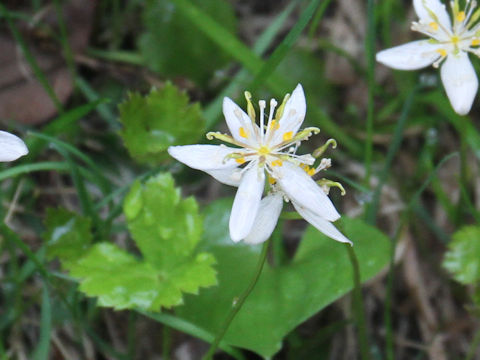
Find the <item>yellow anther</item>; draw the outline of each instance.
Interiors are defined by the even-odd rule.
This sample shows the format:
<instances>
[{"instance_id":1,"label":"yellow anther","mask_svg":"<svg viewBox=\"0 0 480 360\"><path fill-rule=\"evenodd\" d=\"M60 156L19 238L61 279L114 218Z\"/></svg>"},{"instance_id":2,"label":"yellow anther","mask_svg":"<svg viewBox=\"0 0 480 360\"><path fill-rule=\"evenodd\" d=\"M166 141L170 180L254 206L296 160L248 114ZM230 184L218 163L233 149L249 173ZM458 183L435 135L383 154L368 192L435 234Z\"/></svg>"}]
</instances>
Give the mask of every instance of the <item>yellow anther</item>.
<instances>
[{"instance_id":1,"label":"yellow anther","mask_svg":"<svg viewBox=\"0 0 480 360\"><path fill-rule=\"evenodd\" d=\"M244 157L239 158L235 159L235 160L238 164L242 164L246 162L244 161L246 161Z\"/></svg>"},{"instance_id":2,"label":"yellow anther","mask_svg":"<svg viewBox=\"0 0 480 360\"><path fill-rule=\"evenodd\" d=\"M315 175L315 169L309 166L305 165L306 166L301 166L308 175L311 176Z\"/></svg>"},{"instance_id":3,"label":"yellow anther","mask_svg":"<svg viewBox=\"0 0 480 360\"><path fill-rule=\"evenodd\" d=\"M447 51L444 49L439 49L435 50L443 57L446 57L447 55Z\"/></svg>"},{"instance_id":4,"label":"yellow anther","mask_svg":"<svg viewBox=\"0 0 480 360\"><path fill-rule=\"evenodd\" d=\"M255 122L256 114L255 115L255 110L251 101L252 96L250 92L246 91L244 93L245 98L247 102L247 112L249 116L253 123Z\"/></svg>"},{"instance_id":5,"label":"yellow anther","mask_svg":"<svg viewBox=\"0 0 480 360\"><path fill-rule=\"evenodd\" d=\"M283 164L284 163L280 160L279 159L272 161L271 165L274 166L282 166Z\"/></svg>"},{"instance_id":6,"label":"yellow anther","mask_svg":"<svg viewBox=\"0 0 480 360\"><path fill-rule=\"evenodd\" d=\"M261 155L268 155L270 153L270 149L269 148L265 146L261 146L258 150L258 154Z\"/></svg>"},{"instance_id":7,"label":"yellow anther","mask_svg":"<svg viewBox=\"0 0 480 360\"><path fill-rule=\"evenodd\" d=\"M283 134L283 140L286 141L291 140L293 137L293 131L290 131Z\"/></svg>"},{"instance_id":8,"label":"yellow anther","mask_svg":"<svg viewBox=\"0 0 480 360\"><path fill-rule=\"evenodd\" d=\"M435 31L437 31L439 27L438 23L434 22L429 23L429 26Z\"/></svg>"},{"instance_id":9,"label":"yellow anther","mask_svg":"<svg viewBox=\"0 0 480 360\"><path fill-rule=\"evenodd\" d=\"M273 177L269 176L268 175L268 180L269 184L273 185L274 183L275 185L276 181Z\"/></svg>"},{"instance_id":10,"label":"yellow anther","mask_svg":"<svg viewBox=\"0 0 480 360\"><path fill-rule=\"evenodd\" d=\"M239 130L239 135L244 138L248 138L249 136L249 135L243 127L240 127Z\"/></svg>"},{"instance_id":11,"label":"yellow anther","mask_svg":"<svg viewBox=\"0 0 480 360\"><path fill-rule=\"evenodd\" d=\"M456 16L456 20L459 22L463 22L465 19L466 15L464 11L460 11Z\"/></svg>"},{"instance_id":12,"label":"yellow anther","mask_svg":"<svg viewBox=\"0 0 480 360\"><path fill-rule=\"evenodd\" d=\"M473 39L471 42L471 46L479 46L480 44L480 39Z\"/></svg>"},{"instance_id":13,"label":"yellow anther","mask_svg":"<svg viewBox=\"0 0 480 360\"><path fill-rule=\"evenodd\" d=\"M270 124L270 129L273 130L277 130L279 128L279 124L278 121L274 120L272 120Z\"/></svg>"}]
</instances>

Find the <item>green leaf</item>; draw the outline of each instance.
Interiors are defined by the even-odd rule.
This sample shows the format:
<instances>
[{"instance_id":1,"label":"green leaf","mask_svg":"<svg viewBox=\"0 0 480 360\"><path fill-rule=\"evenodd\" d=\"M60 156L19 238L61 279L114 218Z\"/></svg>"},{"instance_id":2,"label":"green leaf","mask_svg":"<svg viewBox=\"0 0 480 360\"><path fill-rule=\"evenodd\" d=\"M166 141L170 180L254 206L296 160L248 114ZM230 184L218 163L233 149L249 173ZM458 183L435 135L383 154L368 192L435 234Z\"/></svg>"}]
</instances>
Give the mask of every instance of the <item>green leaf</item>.
<instances>
[{"instance_id":1,"label":"green leaf","mask_svg":"<svg viewBox=\"0 0 480 360\"><path fill-rule=\"evenodd\" d=\"M124 202L124 210L129 230L142 256L133 255L113 243L101 242L91 245L92 238L89 219L63 210L48 210L45 238L48 242L49 257L58 256L70 275L80 280L80 290L88 295L97 297L100 305L118 309L137 308L152 311L159 311L161 307L171 307L183 303L183 293L197 294L200 287L208 287L216 284L215 258L209 253L197 251L203 230L203 220L199 213L198 206L193 198L182 199L179 189L175 188L174 181L170 174L161 174L143 183L139 181L134 183Z\"/></svg>"},{"instance_id":2,"label":"green leaf","mask_svg":"<svg viewBox=\"0 0 480 360\"><path fill-rule=\"evenodd\" d=\"M452 236L452 240L448 245L448 249L443 262L443 266L453 275L454 279L464 284L472 284L480 281L480 227L476 226L467 226L458 231Z\"/></svg>"},{"instance_id":3,"label":"green leaf","mask_svg":"<svg viewBox=\"0 0 480 360\"><path fill-rule=\"evenodd\" d=\"M70 263L79 259L86 251L90 246L92 241L91 226L91 222L90 218L78 215L61 208L58 209L48 208L45 222L46 230L44 238L47 243L47 254L49 258L57 257L61 260L63 268L68 268Z\"/></svg>"},{"instance_id":4,"label":"green leaf","mask_svg":"<svg viewBox=\"0 0 480 360\"><path fill-rule=\"evenodd\" d=\"M154 88L148 95L144 96L137 93L130 93L127 100L119 105L120 118L123 128L120 133L127 148L132 157L143 163L158 164L167 158L166 151L169 146L174 145L188 144L196 141L204 132L205 122L202 117L199 103L190 105L188 96L170 83L166 83L165 87L159 90Z\"/></svg>"},{"instance_id":5,"label":"green leaf","mask_svg":"<svg viewBox=\"0 0 480 360\"><path fill-rule=\"evenodd\" d=\"M157 1L147 1L144 9L143 20L147 31L139 38L139 47L146 64L153 70L167 77L186 77L200 84L206 84L217 70L226 64L229 58L226 53L204 34L180 12L175 4L168 0L161 0ZM195 3L206 13L227 29L230 33L234 33L236 29L236 19L232 6L225 0L203 0Z\"/></svg>"},{"instance_id":6,"label":"green leaf","mask_svg":"<svg viewBox=\"0 0 480 360\"><path fill-rule=\"evenodd\" d=\"M298 325L352 289L353 285L352 269L345 246L326 237L312 227L308 227L304 235L299 248L290 263L278 267L266 266L255 288L234 320L224 339L227 344L252 350L265 357L270 357L281 348L282 339ZM233 243L228 236L228 216L231 200L225 199L211 204L206 211L204 240L201 248L210 250L219 262L217 266L219 286L206 290L194 298L187 296L184 305L176 309L177 315L212 333L217 333L230 310L232 301L242 293L250 281L254 271L260 251L260 247ZM378 230L357 219L342 218L343 231L354 243L354 249L358 258L363 282L372 277L389 263L390 240Z\"/></svg>"}]
</instances>

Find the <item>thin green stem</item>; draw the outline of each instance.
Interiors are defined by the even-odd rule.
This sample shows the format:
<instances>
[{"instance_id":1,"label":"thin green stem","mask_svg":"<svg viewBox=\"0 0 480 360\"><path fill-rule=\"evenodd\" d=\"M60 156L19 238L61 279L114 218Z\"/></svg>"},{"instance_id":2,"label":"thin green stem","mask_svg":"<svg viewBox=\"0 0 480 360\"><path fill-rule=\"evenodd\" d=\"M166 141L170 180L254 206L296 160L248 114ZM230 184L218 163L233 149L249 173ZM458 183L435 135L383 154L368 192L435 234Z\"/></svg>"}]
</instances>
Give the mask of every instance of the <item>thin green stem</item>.
<instances>
[{"instance_id":1,"label":"thin green stem","mask_svg":"<svg viewBox=\"0 0 480 360\"><path fill-rule=\"evenodd\" d=\"M203 360L211 360L217 348L230 326L233 320L242 307L245 301L248 297L254 288L257 283L260 276L266 260L271 239L264 243L252 280L248 286L238 299L234 299L234 301L230 312L220 330L212 343L210 348L206 354L203 358Z\"/></svg>"},{"instance_id":2,"label":"thin green stem","mask_svg":"<svg viewBox=\"0 0 480 360\"><path fill-rule=\"evenodd\" d=\"M171 331L170 327L169 327L165 325L163 326L162 337L162 358L166 360L170 360L171 358L170 354L171 352L171 342L172 338Z\"/></svg>"},{"instance_id":3,"label":"thin green stem","mask_svg":"<svg viewBox=\"0 0 480 360\"><path fill-rule=\"evenodd\" d=\"M367 5L368 22L367 27L367 33L365 47L366 54L367 72L368 97L366 130L365 159L366 174L365 177L365 184L369 184L371 173L371 166L373 154L373 135L374 113L374 97L375 77L374 79L375 71L375 52L374 54L375 27L374 0L368 0Z\"/></svg>"},{"instance_id":4,"label":"thin green stem","mask_svg":"<svg viewBox=\"0 0 480 360\"><path fill-rule=\"evenodd\" d=\"M354 282L353 299L353 307L356 325L359 338L361 356L362 360L367 360L371 359L370 353L370 349L367 331L366 317L365 315L363 298L361 288L361 280L359 263L355 253L352 246L348 244L345 244L352 265Z\"/></svg>"}]
</instances>

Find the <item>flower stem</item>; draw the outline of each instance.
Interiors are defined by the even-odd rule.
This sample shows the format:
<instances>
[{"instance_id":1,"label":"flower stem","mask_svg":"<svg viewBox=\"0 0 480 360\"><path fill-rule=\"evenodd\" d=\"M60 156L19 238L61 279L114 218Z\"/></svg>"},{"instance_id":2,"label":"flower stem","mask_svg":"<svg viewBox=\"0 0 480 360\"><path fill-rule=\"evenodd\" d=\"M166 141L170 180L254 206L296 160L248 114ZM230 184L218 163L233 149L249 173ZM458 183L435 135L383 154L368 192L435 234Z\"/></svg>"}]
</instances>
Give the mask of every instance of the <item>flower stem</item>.
<instances>
[{"instance_id":1,"label":"flower stem","mask_svg":"<svg viewBox=\"0 0 480 360\"><path fill-rule=\"evenodd\" d=\"M211 347L203 358L203 360L211 360L218 346L226 333L232 322L235 317L254 288L260 276L266 260L269 246L271 241L271 238L264 243L252 280L248 286L238 299L234 300L231 310L229 314L215 338L211 345Z\"/></svg>"},{"instance_id":2,"label":"flower stem","mask_svg":"<svg viewBox=\"0 0 480 360\"><path fill-rule=\"evenodd\" d=\"M365 316L363 299L361 289L361 284L359 263L352 246L348 244L346 244L347 251L352 265L354 282L353 299L353 307L356 325L359 338L361 356L362 360L371 360L369 343L367 333L367 329Z\"/></svg>"},{"instance_id":3,"label":"flower stem","mask_svg":"<svg viewBox=\"0 0 480 360\"><path fill-rule=\"evenodd\" d=\"M367 68L368 99L367 112L366 134L367 134L365 146L365 166L366 170L365 179L365 184L369 186L371 171L371 166L373 154L373 140L374 108L374 98L375 76L375 55L374 51L375 31L375 16L374 11L375 9L374 0L368 0L367 3L368 21L367 28L367 34L365 44Z\"/></svg>"}]
</instances>

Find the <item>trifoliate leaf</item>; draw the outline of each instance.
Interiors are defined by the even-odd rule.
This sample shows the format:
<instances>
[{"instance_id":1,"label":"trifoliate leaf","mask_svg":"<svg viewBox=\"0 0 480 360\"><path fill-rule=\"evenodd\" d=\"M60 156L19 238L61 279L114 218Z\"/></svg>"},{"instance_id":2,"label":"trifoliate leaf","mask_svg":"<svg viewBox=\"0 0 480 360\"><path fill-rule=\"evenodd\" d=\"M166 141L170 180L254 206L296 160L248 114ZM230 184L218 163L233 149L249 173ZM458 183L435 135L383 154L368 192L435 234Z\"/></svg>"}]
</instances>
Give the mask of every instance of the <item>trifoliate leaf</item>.
<instances>
[{"instance_id":1,"label":"trifoliate leaf","mask_svg":"<svg viewBox=\"0 0 480 360\"><path fill-rule=\"evenodd\" d=\"M458 231L453 235L453 239L448 245L448 250L443 261L443 265L453 276L456 280L464 284L472 284L480 281L480 227L476 226L467 226Z\"/></svg>"},{"instance_id":2,"label":"trifoliate leaf","mask_svg":"<svg viewBox=\"0 0 480 360\"><path fill-rule=\"evenodd\" d=\"M242 308L236 316L223 339L228 344L249 349L256 352L265 358L270 358L281 349L283 338L298 325L352 289L354 284L351 265L347 250L347 246L328 238L310 225L303 236L299 248L291 261L285 264L274 266L266 264L258 281ZM214 202L206 209L205 230L201 246L214 254L218 261L218 287L205 290L198 297L185 296L185 305L176 308L176 314L213 334L217 334L224 324L225 318L230 311L232 302L247 288L255 271L261 247L231 242L228 233L228 221L231 202L227 199ZM342 217L341 222L343 233L354 242L353 248L359 263L362 282L372 277L389 263L391 241L377 229L359 220Z\"/></svg>"},{"instance_id":3,"label":"trifoliate leaf","mask_svg":"<svg viewBox=\"0 0 480 360\"><path fill-rule=\"evenodd\" d=\"M225 52L194 25L191 21L178 11L176 6L170 0L149 0L144 8L143 19L146 31L140 38L139 47L145 62L148 67L166 77L186 77L200 85L208 82L216 71L226 64L228 57ZM202 0L194 3L219 24L231 32L235 32L236 26L236 20L232 6L226 0Z\"/></svg>"},{"instance_id":4,"label":"trifoliate leaf","mask_svg":"<svg viewBox=\"0 0 480 360\"><path fill-rule=\"evenodd\" d=\"M120 133L131 156L140 162L152 164L159 164L167 158L166 149L172 145L180 145L195 142L203 135L205 126L199 103L190 105L188 96L169 82L161 89L153 89L146 97L136 93L130 93L127 100L119 106L120 118L123 128Z\"/></svg>"},{"instance_id":5,"label":"trifoliate leaf","mask_svg":"<svg viewBox=\"0 0 480 360\"><path fill-rule=\"evenodd\" d=\"M70 212L65 209L55 209L49 208L47 212L45 224L46 230L44 237L47 244L47 254L49 258L57 257L61 260L63 268L68 268L68 264L76 260L83 255L90 246L92 241L92 235L90 230L91 224L90 218L86 217Z\"/></svg>"}]
</instances>

